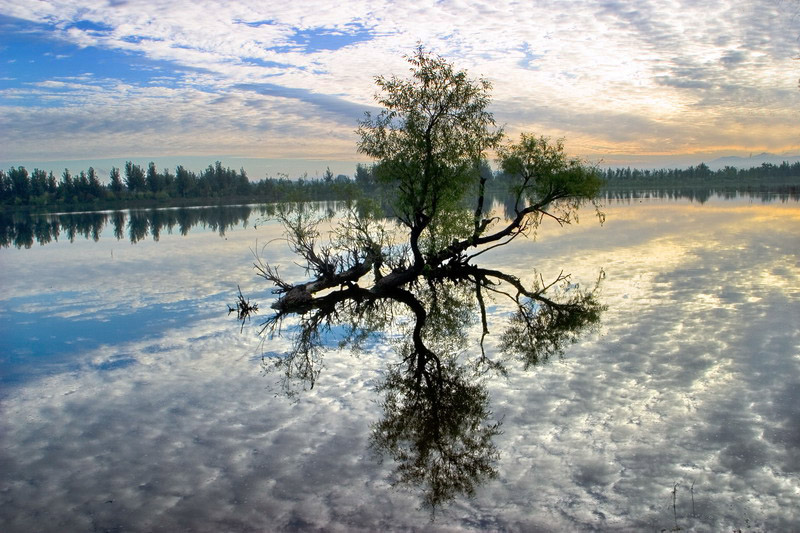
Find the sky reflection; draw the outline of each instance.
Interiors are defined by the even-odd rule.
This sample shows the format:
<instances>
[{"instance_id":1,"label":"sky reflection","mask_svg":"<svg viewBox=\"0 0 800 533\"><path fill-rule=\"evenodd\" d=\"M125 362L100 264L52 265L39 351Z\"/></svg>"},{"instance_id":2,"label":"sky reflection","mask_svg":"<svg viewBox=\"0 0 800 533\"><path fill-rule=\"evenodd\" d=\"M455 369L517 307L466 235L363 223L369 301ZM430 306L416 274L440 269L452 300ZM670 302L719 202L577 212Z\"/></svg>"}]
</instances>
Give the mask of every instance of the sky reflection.
<instances>
[{"instance_id":1,"label":"sky reflection","mask_svg":"<svg viewBox=\"0 0 800 533\"><path fill-rule=\"evenodd\" d=\"M720 201L698 204L652 201L627 205L607 204L607 223L600 228L587 212L579 225L562 229L545 226L535 241L516 242L485 261L525 275L532 263L546 277L572 271L576 282L591 284L601 267L607 272L600 299L608 306L599 331L567 349L564 358L526 372L509 364L509 378L488 381L494 416L503 418L503 433L494 439L499 451L498 478L481 486L473 499L458 499L438 513L432 525L414 490L390 488L392 464L380 462L368 452L370 425L381 416L373 389L395 356L390 346L375 346L357 357L331 349L317 385L292 402L277 393L272 375L261 375L256 322L240 328L224 313L240 283L244 292L266 302L268 290L252 275L250 248L278 235L274 224L220 236L201 233L133 244L102 240L3 250L2 361L0 444L0 531L122 529L135 531L188 529L245 531L312 529L362 531L416 527L437 530L659 530L676 527L706 531L739 529L789 530L800 521L800 377L800 261L800 211L796 204L745 205ZM268 252L288 270L292 257L277 243ZM278 353L288 348L288 340L272 339L262 349ZM61 346L63 367L50 363ZM671 506L676 482L676 514Z\"/></svg>"}]
</instances>

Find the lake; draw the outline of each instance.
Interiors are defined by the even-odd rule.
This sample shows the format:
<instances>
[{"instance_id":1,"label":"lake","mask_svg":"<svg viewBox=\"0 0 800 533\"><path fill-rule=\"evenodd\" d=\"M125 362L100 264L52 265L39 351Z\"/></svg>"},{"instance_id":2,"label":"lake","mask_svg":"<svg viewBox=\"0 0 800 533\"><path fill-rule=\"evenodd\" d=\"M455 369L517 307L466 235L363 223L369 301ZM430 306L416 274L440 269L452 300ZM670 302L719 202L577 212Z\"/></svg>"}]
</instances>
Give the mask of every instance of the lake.
<instances>
[{"instance_id":1,"label":"lake","mask_svg":"<svg viewBox=\"0 0 800 533\"><path fill-rule=\"evenodd\" d=\"M379 530L488 531L631 530L793 530L800 525L800 206L796 198L713 194L697 199L650 196L606 199L602 227L589 209L570 227L544 223L535 239L520 240L481 256L480 263L525 277L570 273L572 284L590 285L604 272L598 298L606 307L599 325L565 348L563 356L526 370L509 363L506 376L485 378L493 420L503 422L494 438L496 477L478 485L473 496L458 496L433 512L422 506L419 487L393 484L396 464L370 447L370 430L383 414L377 387L398 357L392 343L372 340L357 355L338 348L334 331L324 353L324 366L313 388L287 398L273 373L264 373L262 354L279 354L290 348L290 334L265 340L256 333L273 297L270 286L253 271L254 252L271 260L288 279L304 279L267 207L249 206L3 217L0 243L0 531L374 531ZM226 310L237 300L237 286L263 310L243 327ZM500 304L489 307L489 328L506 313Z\"/></svg>"}]
</instances>

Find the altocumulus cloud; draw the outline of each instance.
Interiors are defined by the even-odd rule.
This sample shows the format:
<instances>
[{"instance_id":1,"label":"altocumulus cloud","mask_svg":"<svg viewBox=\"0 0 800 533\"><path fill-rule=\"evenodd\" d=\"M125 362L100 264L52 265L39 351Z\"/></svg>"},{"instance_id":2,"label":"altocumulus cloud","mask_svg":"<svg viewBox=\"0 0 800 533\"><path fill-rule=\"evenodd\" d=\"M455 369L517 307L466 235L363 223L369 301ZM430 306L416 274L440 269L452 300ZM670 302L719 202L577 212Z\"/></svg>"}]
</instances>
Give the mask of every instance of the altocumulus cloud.
<instances>
[{"instance_id":1,"label":"altocumulus cloud","mask_svg":"<svg viewBox=\"0 0 800 533\"><path fill-rule=\"evenodd\" d=\"M366 452L370 422L381 416L372 388L395 353L381 345L358 357L329 351L322 379L294 403L274 394L271 378L259 375L258 342L249 326L243 335L227 318L199 309L144 339L105 344L79 354L78 367L15 386L13 396L4 397L0 452L0 523L5 531L32 530L31 524L53 523L64 529L117 528L140 530L187 528L240 530L318 528L329 530L381 530L429 524L432 529L576 530L673 528L672 492L677 482L678 525L684 529L713 530L744 528L788 530L798 519L798 434L796 426L800 371L796 332L799 275L795 251L786 249L800 222L794 206L707 205L700 209L677 203L645 208L607 206L608 221L602 229L588 220L563 232L542 228L536 242L519 241L497 262L514 271L526 273L534 250L545 279L566 266L580 283L591 282L601 265L607 271L601 297L609 307L600 330L569 349L565 357L525 373L511 365L509 378L489 381L494 416L504 419L497 480L483 485L473 499L457 499L431 525L414 492L389 488L392 464L380 464ZM215 241L163 237L159 245L172 249L180 267L151 263L153 250L139 244L117 254L127 268L90 271L77 278L76 293L91 298L98 279L137 278L147 263L157 281L139 290L149 305L176 303L176 293L157 289L170 277L179 288L195 279L200 300L210 305L221 289L218 279L249 279L249 269L221 272L253 237L249 232L231 232L228 242L214 234ZM141 298L121 291L97 299L118 298L124 308ZM286 350L288 341L274 338L264 347L272 353ZM292 260L277 246L270 256L283 265ZM120 281L131 292L137 284ZM234 261L248 264L245 253ZM44 289L34 283L31 294Z\"/></svg>"},{"instance_id":2,"label":"altocumulus cloud","mask_svg":"<svg viewBox=\"0 0 800 533\"><path fill-rule=\"evenodd\" d=\"M525 129L568 136L573 150L587 154L746 151L784 151L797 149L790 121L799 102L792 58L797 52L794 4L765 1L667 4L660 2L540 2L524 8L506 2L433 2L350 2L346 7L311 1L265 6L241 2L145 3L86 6L84 2L2 2L0 8L10 35L34 34L39 43L60 43L62 62L91 75L92 101L125 101L131 108L125 121L111 105L93 106L80 90L69 91L40 83L62 81L39 69L36 79L20 79L20 70L11 69L12 79L0 92L9 157L33 157L43 142L59 154L75 153L77 157L124 156L125 149L157 156L208 152L265 157L355 159L353 128L362 111L372 106L373 75L406 72L401 56L420 42L465 68L494 81L498 118L512 134ZM115 78L74 60L80 50L102 50L106 60L116 64L140 63L143 67L116 86L103 81ZM98 137L71 139L55 121L60 111L92 126ZM278 100L260 103L258 108L233 105L225 109L208 104L217 99L266 94ZM620 140L619 128L596 127L625 114L636 116L624 124L633 132ZM170 104L154 105L152 89L168 87ZM676 134L688 128L693 131L687 141L676 140ZM565 123L563 116L604 118ZM40 91L16 103L20 91ZM160 128L146 130L148 121L158 120ZM40 116L49 104L54 119Z\"/></svg>"}]
</instances>

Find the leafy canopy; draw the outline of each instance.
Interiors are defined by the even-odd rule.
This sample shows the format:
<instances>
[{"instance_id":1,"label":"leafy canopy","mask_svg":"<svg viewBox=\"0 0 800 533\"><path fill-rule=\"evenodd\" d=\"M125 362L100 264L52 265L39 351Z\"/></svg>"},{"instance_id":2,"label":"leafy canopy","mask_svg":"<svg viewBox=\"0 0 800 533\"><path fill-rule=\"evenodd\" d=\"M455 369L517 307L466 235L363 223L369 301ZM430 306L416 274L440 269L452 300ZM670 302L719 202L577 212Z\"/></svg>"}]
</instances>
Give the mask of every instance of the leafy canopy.
<instances>
[{"instance_id":1,"label":"leafy canopy","mask_svg":"<svg viewBox=\"0 0 800 533\"><path fill-rule=\"evenodd\" d=\"M395 185L397 190L395 207L399 220L410 228L424 229L438 214L456 209L467 193L475 190L480 162L487 150L496 147L503 135L496 126L492 114L488 111L490 84L486 79L471 80L464 71L457 71L444 59L428 52L420 45L413 56L406 58L411 66L411 79L376 77L376 83L383 93L376 99L385 108L376 116L367 114L357 131L360 137L358 148L360 152L379 160L377 180Z\"/></svg>"},{"instance_id":2,"label":"leafy canopy","mask_svg":"<svg viewBox=\"0 0 800 533\"><path fill-rule=\"evenodd\" d=\"M394 208L397 219L409 229L409 242L416 266L422 267L425 257L435 257L454 242L480 242L490 220L484 219L484 189L487 181L486 156L489 151L497 151L502 170L511 177L510 186L518 219L506 234L535 225L542 215L552 216L560 223L568 223L579 206L596 195L602 182L596 170L565 154L563 142L523 133L519 141L501 145L504 136L488 109L491 84L486 79L472 79L444 59L427 51L421 45L408 59L411 73L409 78L377 76L376 83L381 92L375 97L384 109L374 117L368 112L358 128L360 152L377 159L376 178L395 189ZM467 197L478 198L478 204L472 212L465 207Z\"/></svg>"},{"instance_id":3,"label":"leafy canopy","mask_svg":"<svg viewBox=\"0 0 800 533\"><path fill-rule=\"evenodd\" d=\"M577 208L583 200L594 198L603 182L595 168L586 167L578 158L570 158L565 154L563 139L552 142L546 137L522 133L518 142L502 147L499 151L501 168L507 174L515 177L511 189L518 201L517 210L519 210L519 203L536 204L547 198L560 199L573 199L569 206Z\"/></svg>"}]
</instances>

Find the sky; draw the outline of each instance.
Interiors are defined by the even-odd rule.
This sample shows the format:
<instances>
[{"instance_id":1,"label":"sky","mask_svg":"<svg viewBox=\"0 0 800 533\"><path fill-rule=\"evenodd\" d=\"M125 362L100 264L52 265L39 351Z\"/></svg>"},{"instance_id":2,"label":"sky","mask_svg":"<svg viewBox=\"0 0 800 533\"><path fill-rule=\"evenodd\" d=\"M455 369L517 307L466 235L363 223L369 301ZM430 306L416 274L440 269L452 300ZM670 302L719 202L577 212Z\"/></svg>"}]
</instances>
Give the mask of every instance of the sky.
<instances>
[{"instance_id":1,"label":"sky","mask_svg":"<svg viewBox=\"0 0 800 533\"><path fill-rule=\"evenodd\" d=\"M104 168L129 160L200 169L217 160L257 178L280 173L319 175L329 166L336 173L353 174L356 162L368 162L357 150L355 130L365 111L375 110L376 75L408 75L405 58L419 43L493 85L491 111L512 140L522 132L565 138L569 152L605 166L686 166L719 157L769 153L785 156L800 155L800 0L753 0L457 1L318 1L271 2L249 1L0 0L0 166Z\"/></svg>"}]
</instances>

